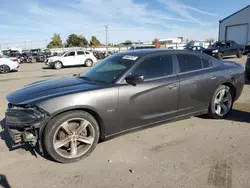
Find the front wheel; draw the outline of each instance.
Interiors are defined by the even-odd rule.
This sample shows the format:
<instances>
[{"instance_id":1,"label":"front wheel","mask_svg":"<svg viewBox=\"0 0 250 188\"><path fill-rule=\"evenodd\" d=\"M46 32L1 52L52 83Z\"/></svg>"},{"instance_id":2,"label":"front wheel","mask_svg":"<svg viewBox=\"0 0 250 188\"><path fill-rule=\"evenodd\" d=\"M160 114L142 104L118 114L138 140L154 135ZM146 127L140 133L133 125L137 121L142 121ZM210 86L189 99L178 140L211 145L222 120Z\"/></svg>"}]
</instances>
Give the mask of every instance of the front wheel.
<instances>
[{"instance_id":1,"label":"front wheel","mask_svg":"<svg viewBox=\"0 0 250 188\"><path fill-rule=\"evenodd\" d=\"M62 64L61 62L57 61L54 63L54 68L57 69L61 69L63 65Z\"/></svg>"},{"instance_id":2,"label":"front wheel","mask_svg":"<svg viewBox=\"0 0 250 188\"><path fill-rule=\"evenodd\" d=\"M223 60L223 54L222 53L218 53L218 58L219 60Z\"/></svg>"},{"instance_id":3,"label":"front wheel","mask_svg":"<svg viewBox=\"0 0 250 188\"><path fill-rule=\"evenodd\" d=\"M218 119L222 119L226 117L230 112L232 110L233 102L233 94L231 90L228 86L222 85L216 89L216 90L214 94L208 110L208 114L211 118Z\"/></svg>"},{"instance_id":4,"label":"front wheel","mask_svg":"<svg viewBox=\"0 0 250 188\"><path fill-rule=\"evenodd\" d=\"M237 58L241 58L243 53L241 52L243 51L239 51L237 54Z\"/></svg>"},{"instance_id":5,"label":"front wheel","mask_svg":"<svg viewBox=\"0 0 250 188\"><path fill-rule=\"evenodd\" d=\"M44 145L47 152L53 159L59 162L64 163L68 163L75 162L86 157L92 153L96 146L98 142L100 133L98 124L94 117L88 113L84 111L69 111L71 112L66 112L59 115L52 119L48 124L45 129L44 134Z\"/></svg>"}]
</instances>

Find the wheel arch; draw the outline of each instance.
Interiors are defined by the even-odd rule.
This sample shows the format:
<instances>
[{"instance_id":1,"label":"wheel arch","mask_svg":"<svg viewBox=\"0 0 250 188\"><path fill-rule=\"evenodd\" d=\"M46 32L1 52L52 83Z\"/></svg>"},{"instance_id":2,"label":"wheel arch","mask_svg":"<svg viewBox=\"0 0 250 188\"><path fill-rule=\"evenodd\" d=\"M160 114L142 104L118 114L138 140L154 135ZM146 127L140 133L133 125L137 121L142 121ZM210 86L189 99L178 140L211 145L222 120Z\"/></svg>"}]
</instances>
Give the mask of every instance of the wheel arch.
<instances>
[{"instance_id":1,"label":"wheel arch","mask_svg":"<svg viewBox=\"0 0 250 188\"><path fill-rule=\"evenodd\" d=\"M105 128L103 119L97 111L93 109L87 107L83 107L79 106L81 107L74 107L61 110L56 112L52 114L45 124L41 127L39 129L39 140L43 140L43 133L45 128L50 120L55 117L63 113L73 111L83 111L87 112L93 116L97 122L100 130L100 135L99 142L101 142L105 140Z\"/></svg>"},{"instance_id":2,"label":"wheel arch","mask_svg":"<svg viewBox=\"0 0 250 188\"><path fill-rule=\"evenodd\" d=\"M228 86L232 92L233 94L233 99L234 101L236 96L237 92L236 94L236 89L233 83L229 82L226 82L220 85L223 85ZM234 82L234 79L231 80Z\"/></svg>"}]
</instances>

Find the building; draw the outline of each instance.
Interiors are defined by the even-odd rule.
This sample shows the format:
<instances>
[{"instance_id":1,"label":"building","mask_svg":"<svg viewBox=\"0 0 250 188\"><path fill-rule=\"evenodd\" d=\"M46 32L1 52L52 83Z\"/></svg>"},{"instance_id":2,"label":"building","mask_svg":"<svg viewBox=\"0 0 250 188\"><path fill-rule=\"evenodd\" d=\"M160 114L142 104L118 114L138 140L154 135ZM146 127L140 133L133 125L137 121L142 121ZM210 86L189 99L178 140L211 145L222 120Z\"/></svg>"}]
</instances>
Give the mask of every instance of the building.
<instances>
[{"instance_id":1,"label":"building","mask_svg":"<svg viewBox=\"0 0 250 188\"><path fill-rule=\"evenodd\" d=\"M163 39L159 39L160 44L179 44L183 42L183 37L176 37L178 38L173 38Z\"/></svg>"},{"instance_id":2,"label":"building","mask_svg":"<svg viewBox=\"0 0 250 188\"><path fill-rule=\"evenodd\" d=\"M250 5L246 7L225 18L224 19L219 21L219 35L218 39L221 41L229 40L233 40L239 44L240 44L244 45L250 41Z\"/></svg>"}]
</instances>

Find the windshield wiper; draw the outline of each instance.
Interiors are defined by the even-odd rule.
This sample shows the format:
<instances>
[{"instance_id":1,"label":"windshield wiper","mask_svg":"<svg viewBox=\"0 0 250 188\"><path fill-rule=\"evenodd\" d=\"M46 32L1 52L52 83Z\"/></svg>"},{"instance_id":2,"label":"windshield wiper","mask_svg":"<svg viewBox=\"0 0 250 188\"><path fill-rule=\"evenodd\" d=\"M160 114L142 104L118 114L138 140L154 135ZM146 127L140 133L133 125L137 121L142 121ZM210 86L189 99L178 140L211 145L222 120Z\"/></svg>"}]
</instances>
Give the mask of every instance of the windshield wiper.
<instances>
[{"instance_id":1,"label":"windshield wiper","mask_svg":"<svg viewBox=\"0 0 250 188\"><path fill-rule=\"evenodd\" d=\"M108 84L106 82L98 80L92 79L88 77L84 76L79 76L79 78L85 79L85 80L93 82L103 83Z\"/></svg>"}]
</instances>

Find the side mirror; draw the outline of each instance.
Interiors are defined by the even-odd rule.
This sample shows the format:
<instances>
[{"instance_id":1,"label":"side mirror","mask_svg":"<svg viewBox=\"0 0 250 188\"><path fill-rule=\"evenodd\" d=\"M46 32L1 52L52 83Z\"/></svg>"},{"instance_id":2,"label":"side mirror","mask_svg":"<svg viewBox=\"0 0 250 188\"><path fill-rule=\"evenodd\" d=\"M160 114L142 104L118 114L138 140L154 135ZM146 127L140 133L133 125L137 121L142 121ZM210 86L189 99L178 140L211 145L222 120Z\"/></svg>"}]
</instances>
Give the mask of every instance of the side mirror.
<instances>
[{"instance_id":1,"label":"side mirror","mask_svg":"<svg viewBox=\"0 0 250 188\"><path fill-rule=\"evenodd\" d=\"M133 85L134 86L138 83L142 83L144 80L144 76L140 75L130 75L125 78L125 79L127 83Z\"/></svg>"}]
</instances>

